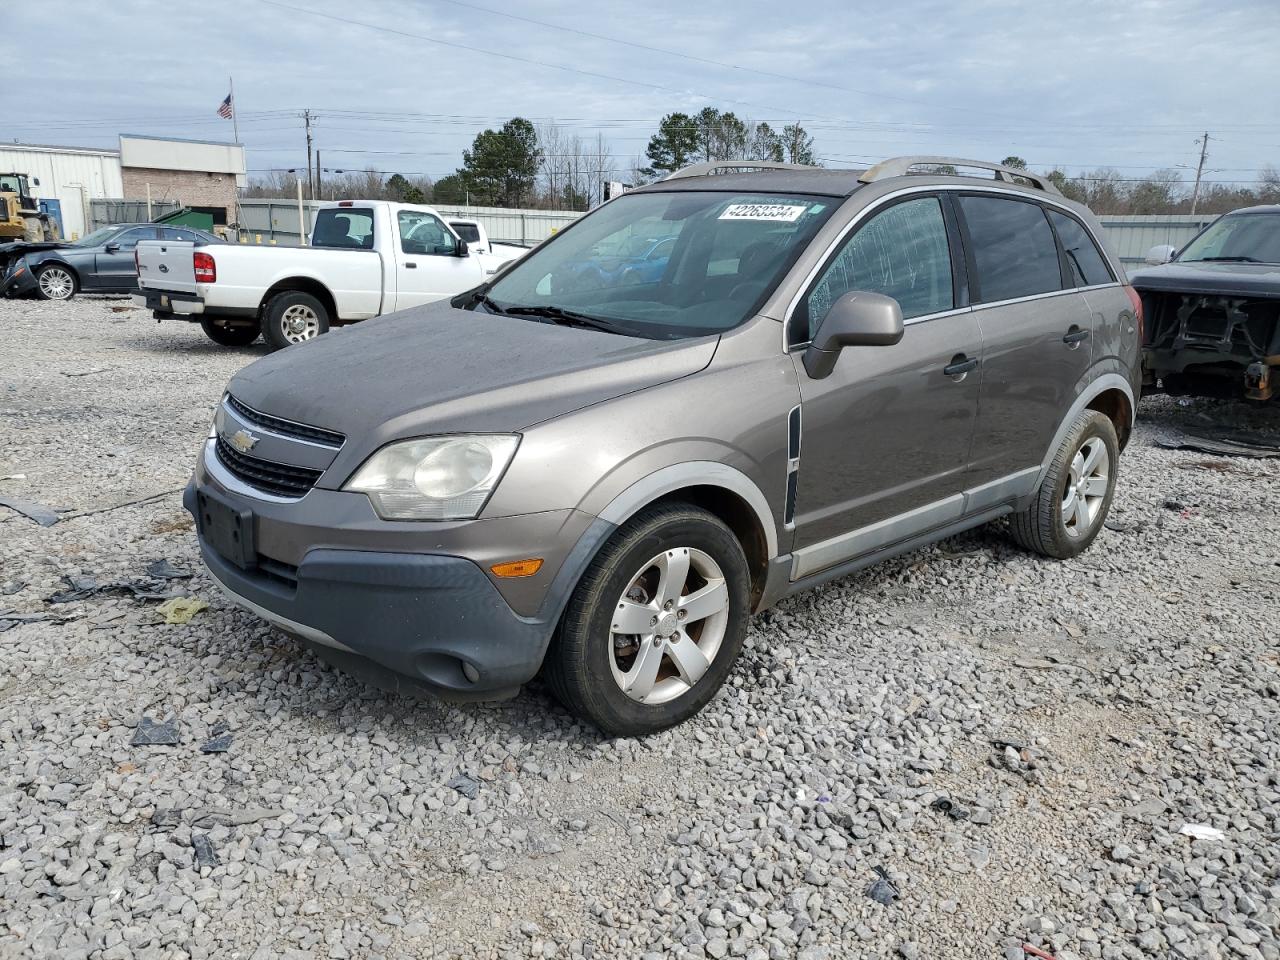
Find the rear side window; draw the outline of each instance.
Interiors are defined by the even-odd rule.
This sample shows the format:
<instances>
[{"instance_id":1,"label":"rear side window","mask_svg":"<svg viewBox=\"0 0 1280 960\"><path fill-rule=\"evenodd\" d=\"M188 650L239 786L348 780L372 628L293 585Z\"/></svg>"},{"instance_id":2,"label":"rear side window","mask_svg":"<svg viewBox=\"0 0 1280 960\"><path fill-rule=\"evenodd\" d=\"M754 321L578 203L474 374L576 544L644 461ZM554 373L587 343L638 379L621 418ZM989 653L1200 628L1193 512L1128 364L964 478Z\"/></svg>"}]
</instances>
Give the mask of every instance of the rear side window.
<instances>
[{"instance_id":1,"label":"rear side window","mask_svg":"<svg viewBox=\"0 0 1280 960\"><path fill-rule=\"evenodd\" d=\"M470 244L476 244L480 242L480 238L478 226L474 224L463 222L451 222L451 226L460 238Z\"/></svg>"},{"instance_id":2,"label":"rear side window","mask_svg":"<svg viewBox=\"0 0 1280 960\"><path fill-rule=\"evenodd\" d=\"M856 289L889 295L898 301L906 319L952 309L954 305L950 252L942 210L937 197L924 197L895 204L861 225L822 273L804 303L803 311L808 317L798 316L792 322L791 341L798 343L810 340L833 304L843 295Z\"/></svg>"},{"instance_id":3,"label":"rear side window","mask_svg":"<svg viewBox=\"0 0 1280 960\"><path fill-rule=\"evenodd\" d=\"M1053 224L1071 269L1075 286L1086 286L1112 282L1113 278L1101 253L1092 238L1081 224L1072 217L1051 209L1048 214Z\"/></svg>"},{"instance_id":4,"label":"rear side window","mask_svg":"<svg viewBox=\"0 0 1280 960\"><path fill-rule=\"evenodd\" d=\"M959 202L971 242L971 252L977 275L978 302L991 302L1030 296L1062 289L1062 273L1054 237L1044 212L1038 204L989 196L960 196Z\"/></svg>"},{"instance_id":5,"label":"rear side window","mask_svg":"<svg viewBox=\"0 0 1280 960\"><path fill-rule=\"evenodd\" d=\"M313 232L312 245L318 247L355 249L373 249L373 211L368 209L348 208L323 208L317 212Z\"/></svg>"}]
</instances>

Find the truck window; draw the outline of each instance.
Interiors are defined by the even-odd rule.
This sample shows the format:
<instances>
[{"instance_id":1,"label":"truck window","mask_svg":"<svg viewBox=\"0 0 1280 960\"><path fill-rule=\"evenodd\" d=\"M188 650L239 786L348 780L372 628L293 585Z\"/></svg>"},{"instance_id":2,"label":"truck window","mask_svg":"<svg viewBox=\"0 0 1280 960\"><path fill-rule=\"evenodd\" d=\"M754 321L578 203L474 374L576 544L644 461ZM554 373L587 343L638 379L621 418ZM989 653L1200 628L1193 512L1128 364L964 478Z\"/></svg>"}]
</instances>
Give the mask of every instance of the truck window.
<instances>
[{"instance_id":1,"label":"truck window","mask_svg":"<svg viewBox=\"0 0 1280 960\"><path fill-rule=\"evenodd\" d=\"M450 225L460 238L470 244L476 244L480 242L480 236L478 226L475 224L463 222L451 222Z\"/></svg>"},{"instance_id":2,"label":"truck window","mask_svg":"<svg viewBox=\"0 0 1280 960\"><path fill-rule=\"evenodd\" d=\"M457 249L457 242L455 238L438 218L428 213L417 211L403 210L398 213L397 222L401 240L401 249L405 254L454 256Z\"/></svg>"},{"instance_id":3,"label":"truck window","mask_svg":"<svg viewBox=\"0 0 1280 960\"><path fill-rule=\"evenodd\" d=\"M319 247L353 249L372 249L374 240L373 211L369 209L339 208L323 208L317 212L312 237L312 246Z\"/></svg>"}]
</instances>

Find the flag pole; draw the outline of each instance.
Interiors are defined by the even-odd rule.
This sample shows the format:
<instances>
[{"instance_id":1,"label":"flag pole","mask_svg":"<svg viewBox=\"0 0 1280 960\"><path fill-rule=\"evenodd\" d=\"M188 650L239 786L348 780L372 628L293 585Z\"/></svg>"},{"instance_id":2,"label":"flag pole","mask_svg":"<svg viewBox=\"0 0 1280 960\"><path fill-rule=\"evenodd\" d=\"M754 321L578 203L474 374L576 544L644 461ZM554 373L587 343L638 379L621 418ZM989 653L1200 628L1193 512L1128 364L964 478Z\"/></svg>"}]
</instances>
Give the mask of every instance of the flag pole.
<instances>
[{"instance_id":1,"label":"flag pole","mask_svg":"<svg viewBox=\"0 0 1280 960\"><path fill-rule=\"evenodd\" d=\"M238 132L238 106L234 94L234 82L233 77L229 76L229 93L231 100L231 111L233 123L233 134L235 142L239 145L243 155L243 149ZM235 184L235 214L237 225L237 242L240 237L242 210L239 202L240 196L238 178Z\"/></svg>"}]
</instances>

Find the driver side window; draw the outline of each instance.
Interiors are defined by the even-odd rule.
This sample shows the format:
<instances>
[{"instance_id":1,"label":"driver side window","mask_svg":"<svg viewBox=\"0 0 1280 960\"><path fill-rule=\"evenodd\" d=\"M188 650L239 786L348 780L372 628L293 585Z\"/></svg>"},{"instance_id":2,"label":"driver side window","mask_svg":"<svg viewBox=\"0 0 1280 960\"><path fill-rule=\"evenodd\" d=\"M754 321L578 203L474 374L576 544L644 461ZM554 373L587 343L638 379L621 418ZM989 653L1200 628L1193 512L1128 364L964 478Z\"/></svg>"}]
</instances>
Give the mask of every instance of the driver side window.
<instances>
[{"instance_id":1,"label":"driver side window","mask_svg":"<svg viewBox=\"0 0 1280 960\"><path fill-rule=\"evenodd\" d=\"M905 320L954 308L951 261L944 217L939 199L931 196L902 201L880 212L858 228L820 274L818 280L801 303L791 321L790 338L792 345L809 342L836 300L852 290L874 291L898 300Z\"/></svg>"},{"instance_id":2,"label":"driver side window","mask_svg":"<svg viewBox=\"0 0 1280 960\"><path fill-rule=\"evenodd\" d=\"M457 250L457 243L454 237L439 219L432 215L424 212L403 210L398 213L398 224L401 240L401 249L405 254L453 256Z\"/></svg>"},{"instance_id":3,"label":"driver side window","mask_svg":"<svg viewBox=\"0 0 1280 960\"><path fill-rule=\"evenodd\" d=\"M131 230L125 231L117 235L111 242L119 246L121 250L133 249L140 240L152 240L157 238L157 230L153 227L142 227Z\"/></svg>"}]
</instances>

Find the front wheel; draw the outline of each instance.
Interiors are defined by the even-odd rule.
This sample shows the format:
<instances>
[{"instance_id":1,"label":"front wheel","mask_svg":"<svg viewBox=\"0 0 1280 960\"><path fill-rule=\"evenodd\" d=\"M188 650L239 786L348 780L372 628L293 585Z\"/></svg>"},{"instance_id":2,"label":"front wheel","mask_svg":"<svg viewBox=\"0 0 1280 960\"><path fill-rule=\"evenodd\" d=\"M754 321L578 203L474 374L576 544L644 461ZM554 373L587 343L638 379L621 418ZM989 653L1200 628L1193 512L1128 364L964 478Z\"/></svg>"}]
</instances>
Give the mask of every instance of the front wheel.
<instances>
[{"instance_id":1,"label":"front wheel","mask_svg":"<svg viewBox=\"0 0 1280 960\"><path fill-rule=\"evenodd\" d=\"M209 318L202 318L200 322L202 330L209 339L222 346L235 347L246 346L253 343L259 336L259 329L255 326L222 326L217 324Z\"/></svg>"},{"instance_id":2,"label":"front wheel","mask_svg":"<svg viewBox=\"0 0 1280 960\"><path fill-rule=\"evenodd\" d=\"M40 269L36 278L36 293L39 298L44 300L65 301L73 297L77 288L76 278L70 269L57 264L51 264Z\"/></svg>"},{"instance_id":3,"label":"front wheel","mask_svg":"<svg viewBox=\"0 0 1280 960\"><path fill-rule=\"evenodd\" d=\"M703 708L728 677L740 652L750 611L749 571L743 549L734 535L715 515L686 503L649 507L620 529L601 550L574 591L548 654L545 672L554 694L568 708L612 736L637 736L655 732L685 721Z\"/></svg>"},{"instance_id":4,"label":"front wheel","mask_svg":"<svg viewBox=\"0 0 1280 960\"><path fill-rule=\"evenodd\" d=\"M1011 518L1010 529L1015 541L1027 549L1058 560L1077 556L1090 545L1100 530L1113 500L1119 460L1119 445L1114 425L1108 416L1087 409L1078 415L1056 453L1029 507Z\"/></svg>"},{"instance_id":5,"label":"front wheel","mask_svg":"<svg viewBox=\"0 0 1280 960\"><path fill-rule=\"evenodd\" d=\"M264 308L262 322L262 336L272 351L313 339L328 331L330 320L328 311L320 301L309 294L298 291L289 291L275 296Z\"/></svg>"}]
</instances>

